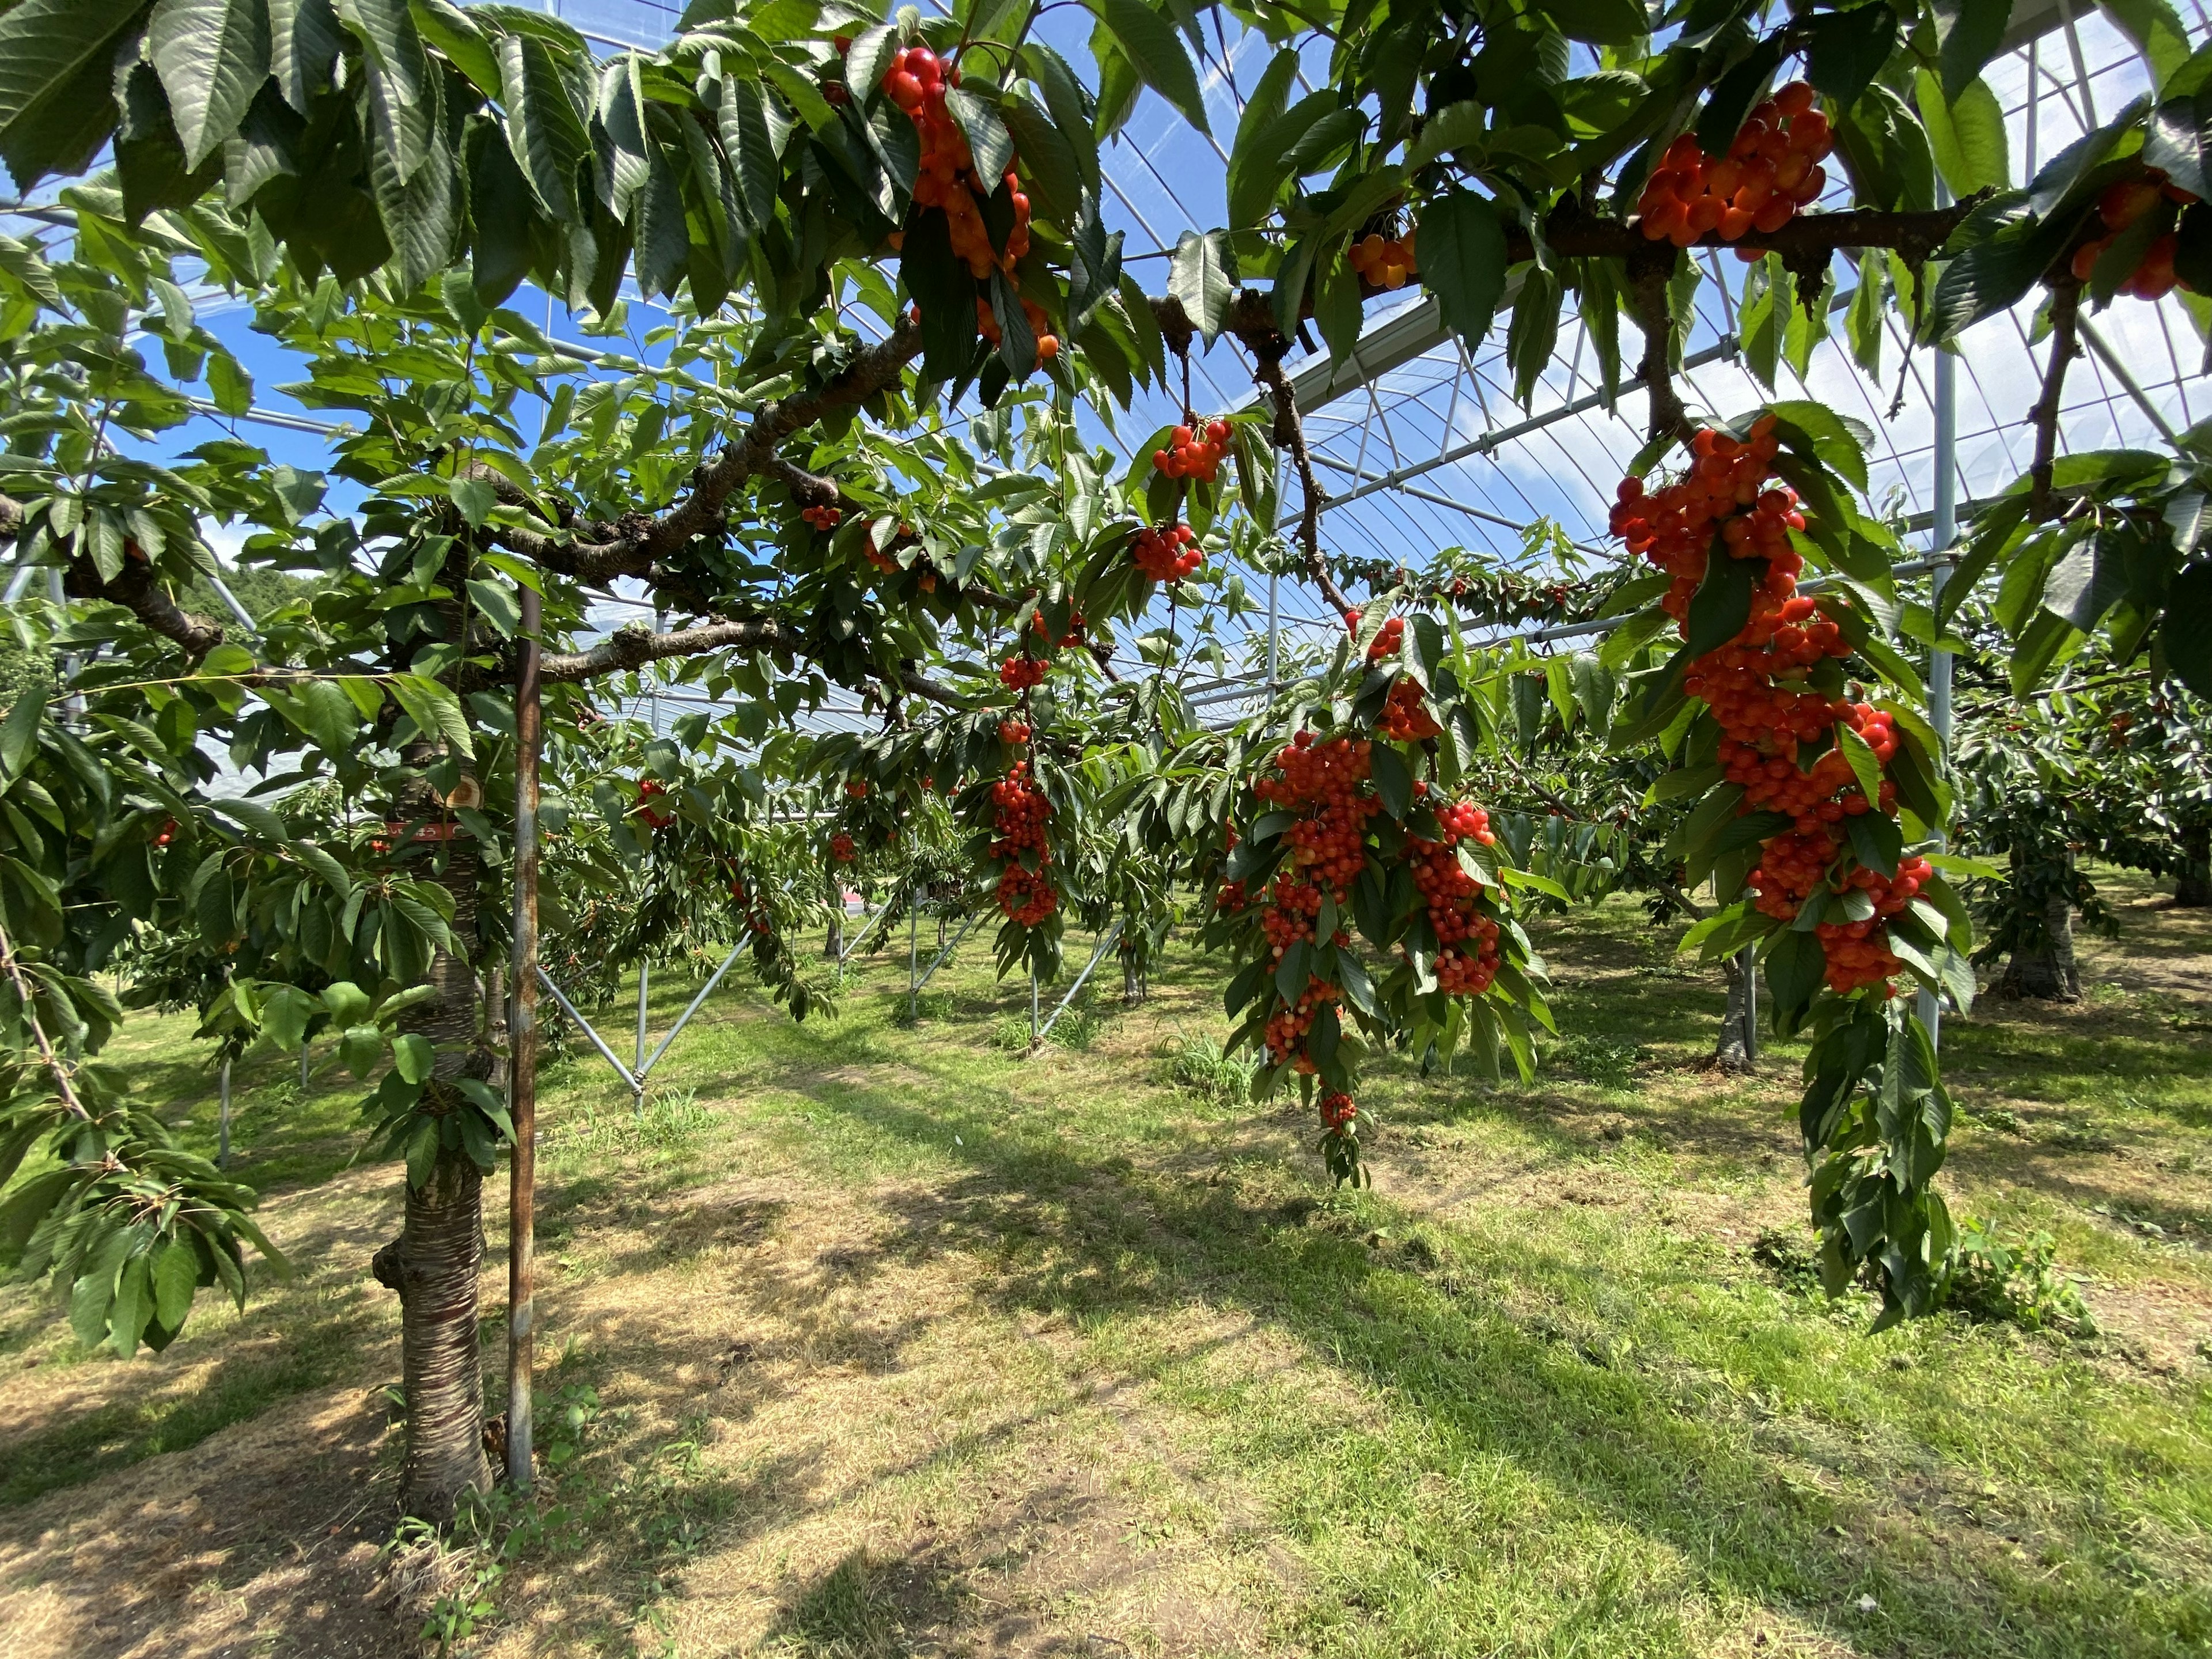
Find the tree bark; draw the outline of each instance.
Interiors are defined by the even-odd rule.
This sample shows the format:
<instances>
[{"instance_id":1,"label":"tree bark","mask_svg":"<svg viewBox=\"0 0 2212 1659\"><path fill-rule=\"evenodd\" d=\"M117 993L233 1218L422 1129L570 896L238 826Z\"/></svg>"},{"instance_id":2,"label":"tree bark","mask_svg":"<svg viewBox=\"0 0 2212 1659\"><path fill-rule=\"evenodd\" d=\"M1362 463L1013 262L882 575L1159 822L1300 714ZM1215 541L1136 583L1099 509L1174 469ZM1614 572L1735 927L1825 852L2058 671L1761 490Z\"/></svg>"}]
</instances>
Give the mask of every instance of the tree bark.
<instances>
[{"instance_id":1,"label":"tree bark","mask_svg":"<svg viewBox=\"0 0 2212 1659\"><path fill-rule=\"evenodd\" d=\"M1728 992L1723 1018L1710 1063L1717 1068L1739 1073L1753 1071L1756 1044L1753 998L1753 978L1756 966L1747 971L1735 955L1721 959Z\"/></svg>"},{"instance_id":2,"label":"tree bark","mask_svg":"<svg viewBox=\"0 0 2212 1659\"><path fill-rule=\"evenodd\" d=\"M2176 878L2175 905L2186 908L2212 908L2212 820L2203 820L2184 825L2178 838L2187 864Z\"/></svg>"},{"instance_id":3,"label":"tree bark","mask_svg":"<svg viewBox=\"0 0 2212 1659\"><path fill-rule=\"evenodd\" d=\"M400 1294L403 1304L403 1368L407 1413L400 1498L404 1512L440 1522L450 1517L465 1495L487 1488L491 1474L485 1455L477 1298L483 1241L481 1173L463 1150L447 1149L421 1188L410 1182L404 1233L378 1253L372 1267L377 1279ZM400 1015L398 1028L428 1038L437 1050L421 1110L441 1117L467 1105L456 1084L467 1078L502 1088L503 1071L491 1042L494 1023L503 1018L475 968L480 945L477 911L483 856L475 838L462 833L447 841L422 843L412 873L444 887L453 903L452 951L435 950L424 980L436 994ZM424 772L447 757L444 744L425 735L407 744L402 757L415 774L401 788L394 805L408 821L436 818L444 805ZM445 637L467 646L465 618L457 601L440 606ZM467 574L467 552L459 538L444 571L449 589L459 593Z\"/></svg>"},{"instance_id":4,"label":"tree bark","mask_svg":"<svg viewBox=\"0 0 2212 1659\"><path fill-rule=\"evenodd\" d=\"M2079 1000L2080 981L2073 941L2071 897L2063 890L2052 890L2045 898L2039 927L2027 929L2015 946L1998 989L2002 995L2067 1002Z\"/></svg>"},{"instance_id":5,"label":"tree bark","mask_svg":"<svg viewBox=\"0 0 2212 1659\"><path fill-rule=\"evenodd\" d=\"M489 1488L491 1472L484 1454L477 1307L483 1244L481 1175L464 1153L441 1155L428 1183L408 1188L404 1231L375 1255L373 1269L378 1280L398 1293L402 1300L404 1387L407 1407L401 1502L404 1512L440 1523L451 1518L464 1494Z\"/></svg>"}]
</instances>

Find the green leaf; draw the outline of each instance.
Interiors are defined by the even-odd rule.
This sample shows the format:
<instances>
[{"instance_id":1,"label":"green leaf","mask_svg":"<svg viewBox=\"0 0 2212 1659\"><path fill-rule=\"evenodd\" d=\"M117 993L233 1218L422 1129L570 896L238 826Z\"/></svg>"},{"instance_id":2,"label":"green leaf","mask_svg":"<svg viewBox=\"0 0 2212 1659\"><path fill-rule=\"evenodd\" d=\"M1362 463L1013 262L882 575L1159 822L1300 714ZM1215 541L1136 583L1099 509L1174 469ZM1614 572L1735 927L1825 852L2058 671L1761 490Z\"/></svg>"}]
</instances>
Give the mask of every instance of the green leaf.
<instances>
[{"instance_id":1,"label":"green leaf","mask_svg":"<svg viewBox=\"0 0 2212 1659\"><path fill-rule=\"evenodd\" d=\"M900 277L919 311L924 352L923 374L930 380L950 383L969 372L978 336L975 283L966 266L953 255L948 222L942 210L932 209L916 215L909 224L901 256Z\"/></svg>"},{"instance_id":2,"label":"green leaf","mask_svg":"<svg viewBox=\"0 0 2212 1659\"><path fill-rule=\"evenodd\" d=\"M1778 436L1845 479L1863 494L1869 485L1865 449L1875 435L1860 422L1850 421L1817 402L1791 399L1771 402L1766 407L1778 421Z\"/></svg>"},{"instance_id":3,"label":"green leaf","mask_svg":"<svg viewBox=\"0 0 2212 1659\"><path fill-rule=\"evenodd\" d=\"M1705 577L1692 598L1688 613L1685 653L1693 659L1719 647L1741 633L1748 621L1753 590L1766 568L1764 560L1738 559L1721 552L1717 537Z\"/></svg>"},{"instance_id":4,"label":"green leaf","mask_svg":"<svg viewBox=\"0 0 2212 1659\"><path fill-rule=\"evenodd\" d=\"M344 35L331 0L269 0L271 67L283 100L301 115L309 114L312 97L327 83L332 65L344 46Z\"/></svg>"},{"instance_id":5,"label":"green leaf","mask_svg":"<svg viewBox=\"0 0 2212 1659\"><path fill-rule=\"evenodd\" d=\"M164 1241L154 1258L149 1275L155 1316L160 1324L172 1333L180 1328L189 1316L198 1285L199 1267L196 1251L182 1237Z\"/></svg>"},{"instance_id":6,"label":"green leaf","mask_svg":"<svg viewBox=\"0 0 2212 1659\"><path fill-rule=\"evenodd\" d=\"M393 675L388 683L400 706L426 735L441 738L462 757L472 757L475 753L466 719L458 698L447 687L425 676L409 673Z\"/></svg>"},{"instance_id":7,"label":"green leaf","mask_svg":"<svg viewBox=\"0 0 2212 1659\"><path fill-rule=\"evenodd\" d=\"M1774 1006L1775 1023L1784 1030L1792 1028L1825 980L1826 954L1819 939L1813 933L1784 927L1768 936L1771 942L1761 961Z\"/></svg>"},{"instance_id":8,"label":"green leaf","mask_svg":"<svg viewBox=\"0 0 2212 1659\"><path fill-rule=\"evenodd\" d=\"M1098 0L1099 14L1137 76L1180 112L1201 133L1211 133L1194 66L1173 25L1139 0Z\"/></svg>"},{"instance_id":9,"label":"green leaf","mask_svg":"<svg viewBox=\"0 0 2212 1659\"><path fill-rule=\"evenodd\" d=\"M1227 232L1217 230L1202 234L1186 230L1181 234L1172 257L1167 281L1168 293L1181 302L1186 313L1209 346L1220 333L1233 297L1236 266Z\"/></svg>"},{"instance_id":10,"label":"green leaf","mask_svg":"<svg viewBox=\"0 0 2212 1659\"><path fill-rule=\"evenodd\" d=\"M2166 615L2158 638L2166 667L2198 696L2212 697L2212 564L2200 562L2186 568L2169 584Z\"/></svg>"},{"instance_id":11,"label":"green leaf","mask_svg":"<svg viewBox=\"0 0 2212 1659\"><path fill-rule=\"evenodd\" d=\"M1878 801L1881 780L1881 766L1872 748L1856 729L1847 725L1838 724L1835 729L1840 750L1850 767L1854 777L1870 805Z\"/></svg>"},{"instance_id":12,"label":"green leaf","mask_svg":"<svg viewBox=\"0 0 2212 1659\"><path fill-rule=\"evenodd\" d=\"M212 401L222 414L235 418L246 415L251 409L254 386L251 377L229 350L219 348L209 353L205 372Z\"/></svg>"},{"instance_id":13,"label":"green leaf","mask_svg":"<svg viewBox=\"0 0 2212 1659\"><path fill-rule=\"evenodd\" d=\"M2009 180L2008 152L2003 112L1993 91L1978 76L1955 98L1946 100L1937 78L1924 68L1915 71L1918 107L1937 168L1955 197L1966 198L1984 188L2002 189Z\"/></svg>"},{"instance_id":14,"label":"green leaf","mask_svg":"<svg viewBox=\"0 0 2212 1659\"><path fill-rule=\"evenodd\" d=\"M1807 78L1815 88L1838 107L1847 107L1856 102L1890 57L1896 43L1897 14L1887 3L1873 3L1845 10L1817 12L1798 20L1797 27L1807 40Z\"/></svg>"},{"instance_id":15,"label":"green leaf","mask_svg":"<svg viewBox=\"0 0 2212 1659\"><path fill-rule=\"evenodd\" d=\"M2012 10L2012 0L1934 0L1942 89L1946 100L1956 100L1999 50Z\"/></svg>"},{"instance_id":16,"label":"green leaf","mask_svg":"<svg viewBox=\"0 0 2212 1659\"><path fill-rule=\"evenodd\" d=\"M425 53L405 0L350 0L340 17L363 45L371 113L375 131L371 163L380 154L398 185L407 185L431 155L433 137L441 129L437 105L440 78Z\"/></svg>"},{"instance_id":17,"label":"green leaf","mask_svg":"<svg viewBox=\"0 0 2212 1659\"><path fill-rule=\"evenodd\" d=\"M579 210L575 185L579 165L591 150L583 124L549 47L532 35L510 33L496 43L506 94L506 130L511 154L545 211L557 221L574 222ZM732 83L725 82L723 121L727 148ZM750 94L757 107L758 91L756 86Z\"/></svg>"},{"instance_id":18,"label":"green leaf","mask_svg":"<svg viewBox=\"0 0 2212 1659\"><path fill-rule=\"evenodd\" d=\"M1419 242L1422 283L1437 298L1443 321L1459 336L1471 355L1476 352L1486 333L1505 287L1508 248L1503 222L1492 201L1464 191L1451 191L1431 201L1422 212Z\"/></svg>"},{"instance_id":19,"label":"green leaf","mask_svg":"<svg viewBox=\"0 0 2212 1659\"><path fill-rule=\"evenodd\" d=\"M972 91L955 88L946 94L947 108L957 122L971 149L975 176L988 181L1000 179L1014 155L1013 142L994 105Z\"/></svg>"},{"instance_id":20,"label":"green leaf","mask_svg":"<svg viewBox=\"0 0 2212 1659\"><path fill-rule=\"evenodd\" d=\"M2160 91L2191 56L2186 31L2175 8L2164 0L2100 0L2100 9L2130 39L2149 67L2154 90ZM2003 0L1986 0L1987 3L2002 5Z\"/></svg>"},{"instance_id":21,"label":"green leaf","mask_svg":"<svg viewBox=\"0 0 2212 1659\"><path fill-rule=\"evenodd\" d=\"M146 49L168 98L171 118L184 149L186 170L194 172L235 130L270 70L270 21L264 0L159 0L149 20Z\"/></svg>"},{"instance_id":22,"label":"green leaf","mask_svg":"<svg viewBox=\"0 0 2212 1659\"><path fill-rule=\"evenodd\" d=\"M36 686L20 692L0 726L0 770L9 781L21 776L34 750L39 730L46 706Z\"/></svg>"},{"instance_id":23,"label":"green leaf","mask_svg":"<svg viewBox=\"0 0 2212 1659\"><path fill-rule=\"evenodd\" d=\"M340 1036L339 1053L343 1061L359 1080L366 1083L385 1053L385 1036L380 1028L370 1023L347 1027Z\"/></svg>"},{"instance_id":24,"label":"green leaf","mask_svg":"<svg viewBox=\"0 0 2212 1659\"><path fill-rule=\"evenodd\" d=\"M435 1062L435 1048L428 1038L416 1033L404 1033L393 1036L392 1045L394 1067L407 1084L420 1085L430 1077Z\"/></svg>"},{"instance_id":25,"label":"green leaf","mask_svg":"<svg viewBox=\"0 0 2212 1659\"><path fill-rule=\"evenodd\" d=\"M143 9L138 0L25 0L0 15L0 159L4 159L20 193L50 173L82 171L115 125L111 66L116 42Z\"/></svg>"},{"instance_id":26,"label":"green leaf","mask_svg":"<svg viewBox=\"0 0 2212 1659\"><path fill-rule=\"evenodd\" d=\"M1539 8L1568 39L1592 45L1626 46L1641 40L1650 33L1650 25L1642 0L1539 0Z\"/></svg>"}]
</instances>

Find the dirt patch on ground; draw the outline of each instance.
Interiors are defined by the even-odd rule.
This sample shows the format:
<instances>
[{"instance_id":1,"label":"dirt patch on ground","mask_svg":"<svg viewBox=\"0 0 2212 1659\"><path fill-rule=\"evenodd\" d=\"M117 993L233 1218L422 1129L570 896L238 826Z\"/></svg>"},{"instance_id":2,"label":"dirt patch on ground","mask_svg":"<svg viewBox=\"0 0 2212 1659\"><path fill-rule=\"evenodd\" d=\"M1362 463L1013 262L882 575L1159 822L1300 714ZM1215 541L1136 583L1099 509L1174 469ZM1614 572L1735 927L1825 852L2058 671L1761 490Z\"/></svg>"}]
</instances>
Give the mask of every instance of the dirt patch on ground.
<instances>
[{"instance_id":1,"label":"dirt patch on ground","mask_svg":"<svg viewBox=\"0 0 2212 1659\"><path fill-rule=\"evenodd\" d=\"M396 1620L374 1563L389 1527L396 1484L381 1453L386 1430L382 1404L357 1389L337 1389L284 1402L191 1449L44 1498L0 1520L0 1650L13 1659L177 1659L246 1653L373 1659L416 1652L415 1620Z\"/></svg>"}]
</instances>

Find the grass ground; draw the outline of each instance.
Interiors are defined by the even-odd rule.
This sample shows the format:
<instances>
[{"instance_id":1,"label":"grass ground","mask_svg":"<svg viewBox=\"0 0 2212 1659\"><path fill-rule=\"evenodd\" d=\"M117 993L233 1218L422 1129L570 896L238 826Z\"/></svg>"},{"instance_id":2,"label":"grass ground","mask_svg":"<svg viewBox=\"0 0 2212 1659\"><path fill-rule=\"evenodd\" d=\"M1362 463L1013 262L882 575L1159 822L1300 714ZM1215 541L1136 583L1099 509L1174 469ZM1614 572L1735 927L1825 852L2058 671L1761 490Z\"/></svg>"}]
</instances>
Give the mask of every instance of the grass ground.
<instances>
[{"instance_id":1,"label":"grass ground","mask_svg":"<svg viewBox=\"0 0 2212 1659\"><path fill-rule=\"evenodd\" d=\"M1028 1060L990 1041L1026 1012L1026 986L994 984L980 945L947 968L907 1026L903 952L862 966L833 1021L795 1028L751 993L727 992L676 1045L647 1121L580 1045L548 1073L538 1213L549 1474L527 1512L500 1504L478 1543L392 1540L396 1308L366 1269L398 1218L398 1168L354 1164L354 1085L265 1064L241 1070L234 1146L299 1275L234 1313L206 1304L167 1356L126 1364L82 1354L46 1297L0 1291L0 1654L408 1654L430 1617L460 1650L491 1656L1036 1654L2183 1656L2212 1648L2212 927L2121 884L2124 937L2087 951L2084 1002L2063 1009L1990 1005L1944 1030L1945 1060L1965 1110L1947 1178L1955 1209L2050 1236L2096 1317L2095 1334L1945 1316L1871 1338L1863 1303L1830 1304L1806 1286L1789 1044L1741 1081L1701 1071L1719 994L1624 902L1541 929L1566 1040L1532 1086L1383 1069L1362 1097L1380 1121L1370 1194L1329 1194L1302 1113L1206 1099L1175 1079L1177 1048L1221 1033L1218 967L1176 952L1137 1010L1103 998L1068 1045ZM143 1020L117 1043L139 1090L210 1144L213 1082L184 1020ZM501 1371L503 1182L491 1182L484 1288L488 1374ZM657 1028L690 993L655 980Z\"/></svg>"}]
</instances>

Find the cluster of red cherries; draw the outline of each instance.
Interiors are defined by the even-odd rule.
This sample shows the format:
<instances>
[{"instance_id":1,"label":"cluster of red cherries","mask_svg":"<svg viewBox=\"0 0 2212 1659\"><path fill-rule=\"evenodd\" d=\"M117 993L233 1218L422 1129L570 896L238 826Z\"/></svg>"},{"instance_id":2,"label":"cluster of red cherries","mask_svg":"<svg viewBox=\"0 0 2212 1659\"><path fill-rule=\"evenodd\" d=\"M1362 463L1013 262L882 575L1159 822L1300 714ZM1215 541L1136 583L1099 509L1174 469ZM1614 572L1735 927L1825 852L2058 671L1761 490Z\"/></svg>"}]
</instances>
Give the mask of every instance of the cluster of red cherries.
<instances>
[{"instance_id":1,"label":"cluster of red cherries","mask_svg":"<svg viewBox=\"0 0 2212 1659\"><path fill-rule=\"evenodd\" d=\"M849 863L854 860L855 847L854 839L848 832L838 831L830 837L830 849L833 860L839 863Z\"/></svg>"},{"instance_id":2,"label":"cluster of red cherries","mask_svg":"<svg viewBox=\"0 0 2212 1659\"><path fill-rule=\"evenodd\" d=\"M1050 803L1033 782L1029 762L1018 760L992 789L996 837L989 847L988 857L1006 863L996 894L1001 912L1023 927L1035 927L1054 911L1058 895L1044 872L1051 859L1044 830L1051 811ZM1036 853L1038 868L1030 869L1020 862L1024 851Z\"/></svg>"},{"instance_id":3,"label":"cluster of red cherries","mask_svg":"<svg viewBox=\"0 0 2212 1659\"><path fill-rule=\"evenodd\" d=\"M894 53L881 85L885 96L913 119L922 147L912 198L918 208L939 207L946 214L952 251L978 281L988 277L994 267L1011 275L1031 246L1032 208L1012 164L1001 174L1014 211L1005 251L995 249L980 204L993 192L975 173L974 158L965 134L948 108L946 93L960 85L960 69L925 46L916 45ZM1024 301L1041 359L1050 361L1060 346L1042 309ZM981 331L995 344L1000 332L988 306L978 300ZM893 233L893 247L902 246L903 233Z\"/></svg>"},{"instance_id":4,"label":"cluster of red cherries","mask_svg":"<svg viewBox=\"0 0 2212 1659\"><path fill-rule=\"evenodd\" d=\"M1012 692L1024 692L1043 682L1050 672L1050 665L1045 659L1024 654L1007 658L1000 665L999 676L1004 687Z\"/></svg>"},{"instance_id":5,"label":"cluster of red cherries","mask_svg":"<svg viewBox=\"0 0 2212 1659\"><path fill-rule=\"evenodd\" d=\"M802 520L819 531L826 532L836 529L842 520L842 514L841 507L831 506L810 506L803 509L801 514Z\"/></svg>"},{"instance_id":6,"label":"cluster of red cherries","mask_svg":"<svg viewBox=\"0 0 2212 1659\"><path fill-rule=\"evenodd\" d=\"M1722 158L1709 157L1690 133L1675 138L1644 187L1637 209L1644 237L1686 247L1711 232L1732 243L1753 229L1768 235L1778 230L1824 190L1827 177L1821 163L1834 148L1830 122L1814 106L1814 88L1802 81L1790 82L1753 110ZM1741 257L1755 259L1757 252L1743 249Z\"/></svg>"},{"instance_id":7,"label":"cluster of red cherries","mask_svg":"<svg viewBox=\"0 0 2212 1659\"><path fill-rule=\"evenodd\" d=\"M2082 245L2074 254L2070 268L2077 281L2087 282L2097 262L2116 237L2165 199L2187 205L2199 200L2194 194L2171 183L2162 170L2149 168L2142 178L2118 180L2102 191L2098 203L2099 216L2108 234ZM2173 264L2178 248L2178 234L2170 230L2150 241L2135 270L2119 286L2118 291L2150 301L2160 299L2180 284Z\"/></svg>"},{"instance_id":8,"label":"cluster of red cherries","mask_svg":"<svg viewBox=\"0 0 2212 1659\"><path fill-rule=\"evenodd\" d=\"M1153 460L1157 471L1170 478L1214 482L1221 461L1226 454L1231 428L1228 421L1217 418L1200 427L1194 424L1177 425L1172 431L1168 447L1154 451Z\"/></svg>"},{"instance_id":9,"label":"cluster of red cherries","mask_svg":"<svg viewBox=\"0 0 2212 1659\"><path fill-rule=\"evenodd\" d=\"M744 916L745 927L754 934L767 934L773 931L772 921L767 911L756 902L743 877L741 869L732 863L730 892L733 905Z\"/></svg>"},{"instance_id":10,"label":"cluster of red cherries","mask_svg":"<svg viewBox=\"0 0 2212 1659\"><path fill-rule=\"evenodd\" d=\"M1895 876L1886 878L1869 867L1856 865L1843 879L1844 891L1854 888L1865 893L1873 904L1874 915L1856 921L1819 923L1814 930L1824 951L1826 983L1838 994L1893 980L1904 964L1887 946L1884 919L1902 912L1933 876L1932 867L1923 857L1907 855L1900 858ZM1763 843L1760 865L1750 875L1758 909L1779 920L1793 921L1813 894L1832 887L1838 849L1836 837L1824 825L1809 832L1800 829Z\"/></svg>"},{"instance_id":11,"label":"cluster of red cherries","mask_svg":"<svg viewBox=\"0 0 2212 1659\"><path fill-rule=\"evenodd\" d=\"M651 804L667 795L666 788L653 777L637 779L635 787L636 801L633 812L650 828L656 830L665 828L674 822L673 814Z\"/></svg>"},{"instance_id":12,"label":"cluster of red cherries","mask_svg":"<svg viewBox=\"0 0 2212 1659\"><path fill-rule=\"evenodd\" d=\"M1398 741L1422 741L1439 736L1443 728L1426 708L1420 686L1409 677L1401 677L1393 684L1377 726L1384 736Z\"/></svg>"},{"instance_id":13,"label":"cluster of red cherries","mask_svg":"<svg viewBox=\"0 0 2212 1659\"><path fill-rule=\"evenodd\" d=\"M1204 562L1204 554L1194 532L1184 523L1177 522L1164 527L1146 526L1138 532L1133 548L1134 562L1144 575L1156 582L1169 583L1181 580L1195 572Z\"/></svg>"},{"instance_id":14,"label":"cluster of red cherries","mask_svg":"<svg viewBox=\"0 0 2212 1659\"><path fill-rule=\"evenodd\" d=\"M1829 987L1841 994L1874 984L1887 995L1902 962L1888 949L1881 917L1902 909L1928 876L1925 860L1907 858L1890 880L1845 860L1844 820L1872 811L1895 812L1895 791L1887 781L1869 802L1840 745L1844 728L1864 739L1878 763L1887 763L1899 740L1893 717L1858 702L1808 689L1804 676L1825 659L1844 659L1851 649L1837 625L1795 588L1802 562L1787 538L1806 524L1793 492L1770 485L1778 445L1772 416L1761 416L1742 440L1708 428L1694 434L1692 465L1682 479L1649 494L1638 477L1622 480L1611 524L1626 544L1674 578L1663 605L1687 632L1687 608L1716 547L1730 558L1765 560L1766 573L1753 591L1747 623L1735 638L1691 662L1684 677L1684 691L1706 703L1723 732L1718 755L1727 778L1745 790L1741 810L1788 812L1792 829L1761 843L1761 862L1750 877L1763 913L1791 921L1816 890L1856 886L1875 896L1877 915L1865 921L1818 925ZM1801 748L1833 732L1838 738L1807 767L1800 764Z\"/></svg>"},{"instance_id":15,"label":"cluster of red cherries","mask_svg":"<svg viewBox=\"0 0 2212 1659\"><path fill-rule=\"evenodd\" d=\"M1398 653L1402 647L1405 623L1401 617L1393 617L1386 620L1368 647L1366 657L1370 663L1378 662ZM1359 608L1351 608L1343 614L1347 631L1356 635L1362 623L1364 613Z\"/></svg>"},{"instance_id":16,"label":"cluster of red cherries","mask_svg":"<svg viewBox=\"0 0 2212 1659\"><path fill-rule=\"evenodd\" d=\"M1496 842L1486 811L1471 802L1449 803L1436 811L1443 837L1437 842L1409 837L1405 854L1439 945L1434 968L1441 988L1449 995L1480 995L1490 988L1499 969L1498 925L1477 907L1485 888L1461 863L1457 851L1462 840L1489 847ZM1416 792L1425 796L1426 785L1417 780Z\"/></svg>"},{"instance_id":17,"label":"cluster of red cherries","mask_svg":"<svg viewBox=\"0 0 2212 1659\"><path fill-rule=\"evenodd\" d=\"M1027 722L1009 719L1002 719L998 725L998 732L1001 741L1010 745L1020 745L1028 743L1031 735L1031 727Z\"/></svg>"}]
</instances>

